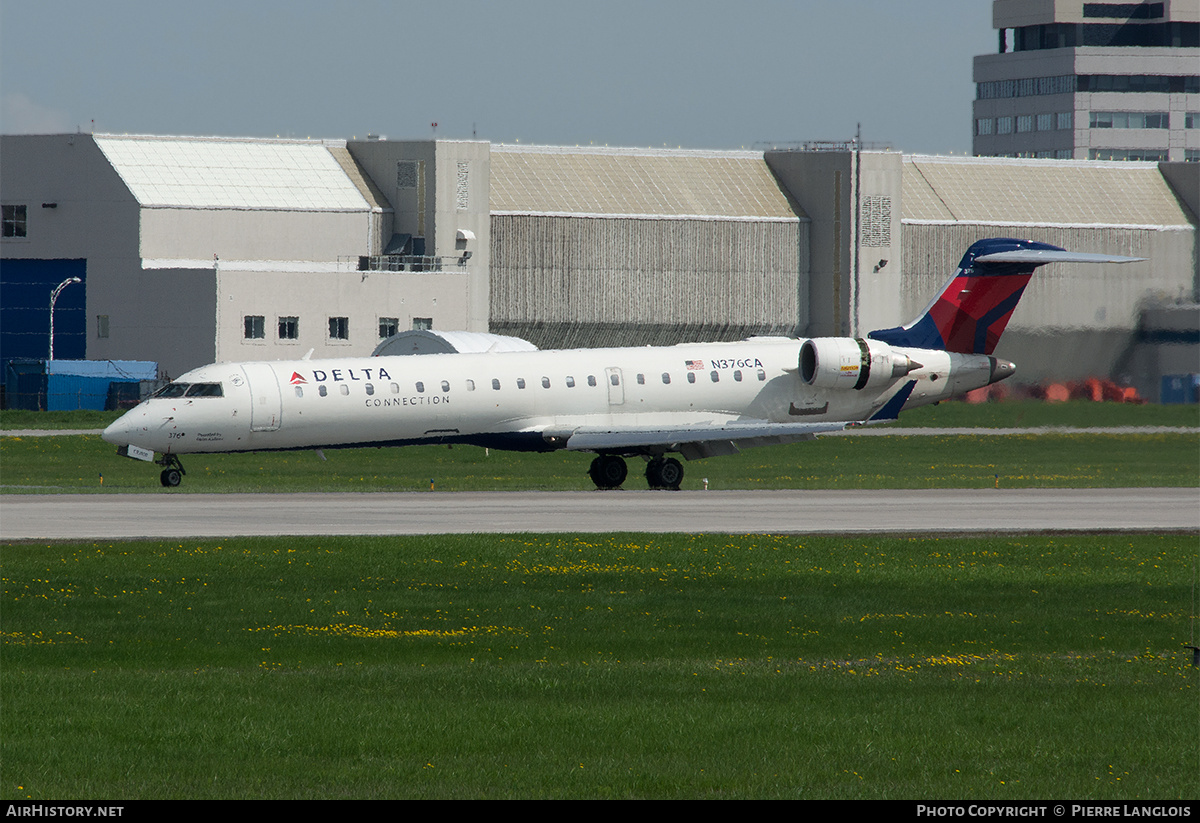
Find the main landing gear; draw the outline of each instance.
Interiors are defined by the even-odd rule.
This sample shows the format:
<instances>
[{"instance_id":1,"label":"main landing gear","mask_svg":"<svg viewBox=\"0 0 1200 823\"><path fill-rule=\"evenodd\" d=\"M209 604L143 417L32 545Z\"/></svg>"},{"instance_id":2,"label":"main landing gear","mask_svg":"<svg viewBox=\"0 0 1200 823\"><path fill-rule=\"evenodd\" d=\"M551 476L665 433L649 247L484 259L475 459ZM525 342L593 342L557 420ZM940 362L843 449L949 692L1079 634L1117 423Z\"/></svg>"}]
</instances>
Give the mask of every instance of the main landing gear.
<instances>
[{"instance_id":1,"label":"main landing gear","mask_svg":"<svg viewBox=\"0 0 1200 823\"><path fill-rule=\"evenodd\" d=\"M625 460L618 455L602 454L593 459L588 474L599 489L612 489L619 488L627 477L627 468ZM645 474L648 485L653 489L679 490L684 473L683 468L678 459L656 456L648 462Z\"/></svg>"},{"instance_id":2,"label":"main landing gear","mask_svg":"<svg viewBox=\"0 0 1200 823\"><path fill-rule=\"evenodd\" d=\"M182 478L186 473L178 457L173 454L164 454L156 463L165 467L160 475L160 482L163 487L172 488L179 486L182 482Z\"/></svg>"}]
</instances>

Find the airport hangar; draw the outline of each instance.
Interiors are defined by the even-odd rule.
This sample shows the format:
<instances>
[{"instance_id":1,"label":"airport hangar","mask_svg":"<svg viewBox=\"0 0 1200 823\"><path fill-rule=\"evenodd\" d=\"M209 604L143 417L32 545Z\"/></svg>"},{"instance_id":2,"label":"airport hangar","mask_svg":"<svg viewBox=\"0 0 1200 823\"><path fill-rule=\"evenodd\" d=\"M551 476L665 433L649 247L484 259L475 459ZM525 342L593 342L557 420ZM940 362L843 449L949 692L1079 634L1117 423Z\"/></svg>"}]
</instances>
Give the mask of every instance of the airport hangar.
<instances>
[{"instance_id":1,"label":"airport hangar","mask_svg":"<svg viewBox=\"0 0 1200 823\"><path fill-rule=\"evenodd\" d=\"M386 337L413 328L489 332L525 338L542 348L660 344L776 335L861 335L915 318L952 273L967 245L986 236L1018 236L1077 250L1148 257L1149 262L1122 266L1060 265L1038 270L996 354L1018 362L1024 380L1109 375L1132 380L1144 396L1157 399L1160 374L1198 371L1200 164L915 156L832 143L763 151L709 151L494 145L484 141L300 140L60 134L0 136L0 191L4 223L0 260L0 358L47 356L50 292L66 279L54 311L57 358L156 361L167 376L210 362L367 355Z\"/></svg>"}]
</instances>

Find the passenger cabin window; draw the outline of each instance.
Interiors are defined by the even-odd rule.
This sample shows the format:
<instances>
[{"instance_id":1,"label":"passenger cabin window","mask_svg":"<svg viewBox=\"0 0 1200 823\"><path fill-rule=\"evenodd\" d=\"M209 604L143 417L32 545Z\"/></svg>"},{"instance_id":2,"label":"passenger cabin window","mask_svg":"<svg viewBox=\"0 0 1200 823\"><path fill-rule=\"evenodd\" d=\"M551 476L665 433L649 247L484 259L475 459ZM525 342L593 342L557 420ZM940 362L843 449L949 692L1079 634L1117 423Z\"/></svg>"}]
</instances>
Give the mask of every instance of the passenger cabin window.
<instances>
[{"instance_id":1,"label":"passenger cabin window","mask_svg":"<svg viewBox=\"0 0 1200 823\"><path fill-rule=\"evenodd\" d=\"M757 379L761 382L766 380L766 375L764 370L760 369L757 372Z\"/></svg>"},{"instance_id":2,"label":"passenger cabin window","mask_svg":"<svg viewBox=\"0 0 1200 823\"><path fill-rule=\"evenodd\" d=\"M542 387L547 389L550 388L551 383L549 377L543 377L541 380Z\"/></svg>"},{"instance_id":3,"label":"passenger cabin window","mask_svg":"<svg viewBox=\"0 0 1200 823\"><path fill-rule=\"evenodd\" d=\"M670 384L671 378L669 373L662 373L662 380L663 384Z\"/></svg>"},{"instance_id":4,"label":"passenger cabin window","mask_svg":"<svg viewBox=\"0 0 1200 823\"><path fill-rule=\"evenodd\" d=\"M419 393L424 393L424 383L418 380L415 384L416 391Z\"/></svg>"},{"instance_id":5,"label":"passenger cabin window","mask_svg":"<svg viewBox=\"0 0 1200 823\"><path fill-rule=\"evenodd\" d=\"M741 369L734 372L734 378L735 382L742 382L743 377Z\"/></svg>"},{"instance_id":6,"label":"passenger cabin window","mask_svg":"<svg viewBox=\"0 0 1200 823\"><path fill-rule=\"evenodd\" d=\"M597 381L595 375L588 375L587 382L590 387L593 387L597 386Z\"/></svg>"},{"instance_id":7,"label":"passenger cabin window","mask_svg":"<svg viewBox=\"0 0 1200 823\"><path fill-rule=\"evenodd\" d=\"M492 379L491 383L494 390L500 390L500 381L497 379Z\"/></svg>"},{"instance_id":8,"label":"passenger cabin window","mask_svg":"<svg viewBox=\"0 0 1200 823\"><path fill-rule=\"evenodd\" d=\"M466 385L468 391L475 391L475 383L473 379L466 379Z\"/></svg>"},{"instance_id":9,"label":"passenger cabin window","mask_svg":"<svg viewBox=\"0 0 1200 823\"><path fill-rule=\"evenodd\" d=\"M324 384L318 385L318 392L321 397L326 397L328 392L327 393L327 388Z\"/></svg>"},{"instance_id":10,"label":"passenger cabin window","mask_svg":"<svg viewBox=\"0 0 1200 823\"><path fill-rule=\"evenodd\" d=\"M695 372L689 371L687 374L687 381L693 385L696 381Z\"/></svg>"},{"instance_id":11,"label":"passenger cabin window","mask_svg":"<svg viewBox=\"0 0 1200 823\"><path fill-rule=\"evenodd\" d=\"M575 385L575 380L573 376L568 376L565 378L566 386L569 388L573 388Z\"/></svg>"},{"instance_id":12,"label":"passenger cabin window","mask_svg":"<svg viewBox=\"0 0 1200 823\"><path fill-rule=\"evenodd\" d=\"M516 382L518 389L525 389L526 386L524 378L518 378Z\"/></svg>"},{"instance_id":13,"label":"passenger cabin window","mask_svg":"<svg viewBox=\"0 0 1200 823\"><path fill-rule=\"evenodd\" d=\"M349 396L349 386L345 383L339 385L339 392L344 396Z\"/></svg>"},{"instance_id":14,"label":"passenger cabin window","mask_svg":"<svg viewBox=\"0 0 1200 823\"><path fill-rule=\"evenodd\" d=\"M719 372L716 370L711 370L710 375L711 380L715 383L719 382Z\"/></svg>"},{"instance_id":15,"label":"passenger cabin window","mask_svg":"<svg viewBox=\"0 0 1200 823\"><path fill-rule=\"evenodd\" d=\"M370 382L365 385L366 395L370 396L374 395L374 386Z\"/></svg>"},{"instance_id":16,"label":"passenger cabin window","mask_svg":"<svg viewBox=\"0 0 1200 823\"><path fill-rule=\"evenodd\" d=\"M612 386L620 386L620 378L618 374L615 373L610 375L610 382Z\"/></svg>"},{"instance_id":17,"label":"passenger cabin window","mask_svg":"<svg viewBox=\"0 0 1200 823\"><path fill-rule=\"evenodd\" d=\"M444 392L448 392L450 389L450 385L449 381L443 380L441 382L441 390Z\"/></svg>"},{"instance_id":18,"label":"passenger cabin window","mask_svg":"<svg viewBox=\"0 0 1200 823\"><path fill-rule=\"evenodd\" d=\"M645 378L644 374L639 373L636 378L637 384L641 385L645 385Z\"/></svg>"},{"instance_id":19,"label":"passenger cabin window","mask_svg":"<svg viewBox=\"0 0 1200 823\"><path fill-rule=\"evenodd\" d=\"M303 397L303 387L297 384L294 388L296 397L301 398Z\"/></svg>"},{"instance_id":20,"label":"passenger cabin window","mask_svg":"<svg viewBox=\"0 0 1200 823\"><path fill-rule=\"evenodd\" d=\"M399 394L399 387L397 383L389 383L389 389L392 394Z\"/></svg>"}]
</instances>

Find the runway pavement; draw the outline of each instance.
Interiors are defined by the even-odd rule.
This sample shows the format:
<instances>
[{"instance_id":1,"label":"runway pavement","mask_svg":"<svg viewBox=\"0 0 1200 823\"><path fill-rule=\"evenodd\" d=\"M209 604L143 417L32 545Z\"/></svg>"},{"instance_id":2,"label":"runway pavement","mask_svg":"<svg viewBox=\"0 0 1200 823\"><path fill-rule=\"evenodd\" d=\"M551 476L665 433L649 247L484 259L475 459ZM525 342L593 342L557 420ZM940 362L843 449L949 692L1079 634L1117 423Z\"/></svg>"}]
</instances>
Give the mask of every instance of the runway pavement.
<instances>
[{"instance_id":1,"label":"runway pavement","mask_svg":"<svg viewBox=\"0 0 1200 823\"><path fill-rule=\"evenodd\" d=\"M91 540L321 534L393 535L447 533L581 532L628 531L734 533L934 533L957 532L1200 530L1200 488L1134 489L1096 489L659 492L646 491L315 494L4 495L0 500L0 540L58 539Z\"/></svg>"}]
</instances>

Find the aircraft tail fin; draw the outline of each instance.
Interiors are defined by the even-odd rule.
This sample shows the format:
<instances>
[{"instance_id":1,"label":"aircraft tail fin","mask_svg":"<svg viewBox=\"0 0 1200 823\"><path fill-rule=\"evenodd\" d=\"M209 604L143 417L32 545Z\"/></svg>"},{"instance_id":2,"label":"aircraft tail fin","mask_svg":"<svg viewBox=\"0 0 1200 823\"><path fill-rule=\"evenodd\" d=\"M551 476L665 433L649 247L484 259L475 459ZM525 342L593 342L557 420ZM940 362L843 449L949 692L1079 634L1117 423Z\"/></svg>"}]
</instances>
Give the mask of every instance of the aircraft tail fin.
<instances>
[{"instance_id":1,"label":"aircraft tail fin","mask_svg":"<svg viewBox=\"0 0 1200 823\"><path fill-rule=\"evenodd\" d=\"M978 241L967 250L954 276L919 318L904 326L870 332L868 337L897 346L942 350L961 353L992 354L1036 267L1056 262L1123 263L1143 259L1100 254L1070 252L1055 246L1034 241L992 238Z\"/></svg>"}]
</instances>

